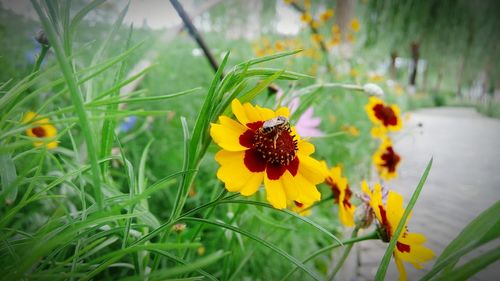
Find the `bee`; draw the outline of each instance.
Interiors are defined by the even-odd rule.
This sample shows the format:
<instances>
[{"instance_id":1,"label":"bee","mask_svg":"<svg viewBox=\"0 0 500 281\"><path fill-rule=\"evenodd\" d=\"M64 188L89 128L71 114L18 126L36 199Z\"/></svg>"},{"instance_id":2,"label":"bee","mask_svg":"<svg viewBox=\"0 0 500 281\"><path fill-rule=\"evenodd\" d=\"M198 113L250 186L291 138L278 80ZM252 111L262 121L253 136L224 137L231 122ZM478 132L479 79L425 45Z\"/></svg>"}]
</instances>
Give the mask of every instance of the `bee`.
<instances>
[{"instance_id":1,"label":"bee","mask_svg":"<svg viewBox=\"0 0 500 281\"><path fill-rule=\"evenodd\" d=\"M274 133L273 140L273 147L276 148L276 142L282 131L290 131L290 126L289 122L287 118L283 116L278 116L276 117L265 121L262 126L259 130L263 133L265 134L269 134Z\"/></svg>"}]
</instances>

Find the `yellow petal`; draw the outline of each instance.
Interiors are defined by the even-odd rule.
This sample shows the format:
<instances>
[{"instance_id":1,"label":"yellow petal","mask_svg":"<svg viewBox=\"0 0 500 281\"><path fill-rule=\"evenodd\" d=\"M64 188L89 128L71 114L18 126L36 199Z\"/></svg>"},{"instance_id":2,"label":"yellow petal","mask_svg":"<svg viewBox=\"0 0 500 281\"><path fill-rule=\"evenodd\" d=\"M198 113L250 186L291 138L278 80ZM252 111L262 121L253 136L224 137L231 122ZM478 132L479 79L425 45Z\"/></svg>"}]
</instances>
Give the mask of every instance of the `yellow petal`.
<instances>
[{"instance_id":1,"label":"yellow petal","mask_svg":"<svg viewBox=\"0 0 500 281\"><path fill-rule=\"evenodd\" d=\"M267 199L273 206L274 207L278 209L282 209L286 208L286 204L287 200L283 185L282 184L280 180L269 180L266 175L264 178L264 183L266 191Z\"/></svg>"},{"instance_id":2,"label":"yellow petal","mask_svg":"<svg viewBox=\"0 0 500 281\"><path fill-rule=\"evenodd\" d=\"M281 107L277 110L276 111L275 115L276 117L279 116L283 116L287 118L289 117L290 113L289 109L286 107Z\"/></svg>"},{"instance_id":3,"label":"yellow petal","mask_svg":"<svg viewBox=\"0 0 500 281\"><path fill-rule=\"evenodd\" d=\"M299 152L299 167L298 172L314 185L318 184L324 181L326 176L325 171L322 166L320 162L310 157L303 154Z\"/></svg>"},{"instance_id":4,"label":"yellow petal","mask_svg":"<svg viewBox=\"0 0 500 281\"><path fill-rule=\"evenodd\" d=\"M241 195L246 196L250 196L257 192L263 180L264 174L265 173L252 173L252 175L245 181L243 186L242 186L240 191Z\"/></svg>"},{"instance_id":5,"label":"yellow petal","mask_svg":"<svg viewBox=\"0 0 500 281\"><path fill-rule=\"evenodd\" d=\"M299 150L301 154L308 156L313 153L315 152L315 148L313 144L309 142L305 141L299 141L298 144L298 150Z\"/></svg>"},{"instance_id":6,"label":"yellow petal","mask_svg":"<svg viewBox=\"0 0 500 281\"><path fill-rule=\"evenodd\" d=\"M263 121L271 119L276 117L275 112L272 110L267 108L263 108L257 105L258 106L255 106L253 110L257 113L259 119L255 121Z\"/></svg>"},{"instance_id":7,"label":"yellow petal","mask_svg":"<svg viewBox=\"0 0 500 281\"><path fill-rule=\"evenodd\" d=\"M245 125L249 123L251 123L249 117L248 117L245 109L241 103L236 99L234 99L231 104L233 113L241 124Z\"/></svg>"},{"instance_id":8,"label":"yellow petal","mask_svg":"<svg viewBox=\"0 0 500 281\"><path fill-rule=\"evenodd\" d=\"M29 111L27 112L26 112L23 118L22 123L27 123L38 116L37 115L35 112Z\"/></svg>"},{"instance_id":9,"label":"yellow petal","mask_svg":"<svg viewBox=\"0 0 500 281\"><path fill-rule=\"evenodd\" d=\"M252 177L254 173L248 170L244 164L243 160L244 158L244 151L233 152L224 150L220 150L215 156L215 159L221 166L217 172L217 176L221 181L225 183L226 189L231 192L235 192L239 191L244 188L246 189L246 194L250 194L250 191L253 187L256 191L259 187L255 188L255 186L247 186L247 181L254 185L257 179Z\"/></svg>"},{"instance_id":10,"label":"yellow petal","mask_svg":"<svg viewBox=\"0 0 500 281\"><path fill-rule=\"evenodd\" d=\"M406 281L407 279L406 271L403 263L401 259L396 255L395 254L394 258L397 268L400 274L399 281Z\"/></svg>"},{"instance_id":11,"label":"yellow petal","mask_svg":"<svg viewBox=\"0 0 500 281\"><path fill-rule=\"evenodd\" d=\"M57 135L57 129L52 125L45 123L45 125L40 126L44 129L45 133L45 137L53 137Z\"/></svg>"},{"instance_id":12,"label":"yellow petal","mask_svg":"<svg viewBox=\"0 0 500 281\"><path fill-rule=\"evenodd\" d=\"M248 149L244 147L239 143L239 137L247 130L244 126L233 120L229 118L224 116L220 116L219 119L220 124L211 123L210 133L215 143L224 149L230 151L240 151Z\"/></svg>"},{"instance_id":13,"label":"yellow petal","mask_svg":"<svg viewBox=\"0 0 500 281\"><path fill-rule=\"evenodd\" d=\"M300 202L304 204L311 204L321 199L321 195L315 185L308 181L304 176L299 173L296 174L294 178L287 170L282 178L282 183L285 189L288 199L293 200Z\"/></svg>"},{"instance_id":14,"label":"yellow petal","mask_svg":"<svg viewBox=\"0 0 500 281\"><path fill-rule=\"evenodd\" d=\"M50 150L50 149L54 149L58 147L58 142L56 141L51 141L53 142L49 142L46 147Z\"/></svg>"}]
</instances>

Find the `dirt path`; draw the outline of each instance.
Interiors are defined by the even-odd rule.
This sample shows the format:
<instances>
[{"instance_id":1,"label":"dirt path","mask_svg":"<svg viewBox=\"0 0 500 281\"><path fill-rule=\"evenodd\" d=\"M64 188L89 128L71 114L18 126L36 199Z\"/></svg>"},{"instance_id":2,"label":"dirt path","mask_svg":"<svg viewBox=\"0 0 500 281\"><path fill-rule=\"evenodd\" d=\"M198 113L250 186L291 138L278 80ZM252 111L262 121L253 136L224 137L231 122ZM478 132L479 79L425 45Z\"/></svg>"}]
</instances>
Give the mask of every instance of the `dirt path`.
<instances>
[{"instance_id":1,"label":"dirt path","mask_svg":"<svg viewBox=\"0 0 500 281\"><path fill-rule=\"evenodd\" d=\"M410 231L424 233L428 238L427 244L438 256L446 246L460 231L468 223L481 212L500 199L500 120L483 117L472 109L462 108L440 108L420 110L412 113L410 120L405 124L404 131L395 137L395 148L403 156L398 179L387 182L387 186L403 194L407 203L429 159L434 156L434 164L414 210L409 226ZM385 250L386 245L378 241L369 241L361 244L356 250L360 265L357 280L372 280ZM472 280L500 280L500 261L475 276ZM406 265L409 280L418 280L426 271L416 270L410 265ZM397 280L398 275L395 265L390 266L386 280Z\"/></svg>"}]
</instances>

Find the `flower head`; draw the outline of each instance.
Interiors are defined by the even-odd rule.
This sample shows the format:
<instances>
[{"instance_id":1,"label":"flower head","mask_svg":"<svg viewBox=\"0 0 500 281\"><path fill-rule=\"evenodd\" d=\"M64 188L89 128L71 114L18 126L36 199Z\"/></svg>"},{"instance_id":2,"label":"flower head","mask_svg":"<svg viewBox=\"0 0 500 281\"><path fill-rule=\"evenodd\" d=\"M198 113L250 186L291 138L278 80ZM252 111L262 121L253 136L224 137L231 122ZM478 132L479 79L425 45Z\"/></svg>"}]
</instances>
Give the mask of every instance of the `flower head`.
<instances>
[{"instance_id":1,"label":"flower head","mask_svg":"<svg viewBox=\"0 0 500 281\"><path fill-rule=\"evenodd\" d=\"M266 191L267 199L274 207L279 209L286 208L287 202L294 201L309 204L319 200L321 195L315 186L325 180L325 175L320 163L310 156L315 150L312 144L300 138L294 127L288 124L289 109L282 107L275 111L246 103L242 105L236 98L232 103L232 111L238 121L220 115L218 124L212 123L210 133L213 139L222 149L215 155L215 160L221 165L217 173L217 177L224 182L227 190L231 192L239 192L246 197L255 193L263 181Z\"/></svg>"},{"instance_id":2,"label":"flower head","mask_svg":"<svg viewBox=\"0 0 500 281\"><path fill-rule=\"evenodd\" d=\"M34 125L26 130L26 135L30 137L40 139L40 140L32 142L34 146L37 147L45 145L47 149L53 149L58 147L58 141L51 141L46 143L43 139L56 137L57 133L57 129L50 123L48 118L44 118L34 121L31 120L36 119L40 116L34 112L30 111L24 115L22 122L24 124L28 123L32 123Z\"/></svg>"},{"instance_id":3,"label":"flower head","mask_svg":"<svg viewBox=\"0 0 500 281\"><path fill-rule=\"evenodd\" d=\"M334 13L334 10L332 9L328 9L326 10L322 13L321 13L319 17L321 21L326 21L333 17Z\"/></svg>"},{"instance_id":4,"label":"flower head","mask_svg":"<svg viewBox=\"0 0 500 281\"><path fill-rule=\"evenodd\" d=\"M339 218L342 224L349 227L354 225L354 215L356 207L352 205L350 201L352 194L346 177L342 177L341 166L337 166L328 170L326 179L326 183L330 186L334 196L335 203L339 205ZM326 166L326 163L323 164Z\"/></svg>"},{"instance_id":5,"label":"flower head","mask_svg":"<svg viewBox=\"0 0 500 281\"><path fill-rule=\"evenodd\" d=\"M360 23L358 19L355 18L351 20L350 25L351 29L355 32L358 32L359 31L361 27Z\"/></svg>"},{"instance_id":6,"label":"flower head","mask_svg":"<svg viewBox=\"0 0 500 281\"><path fill-rule=\"evenodd\" d=\"M302 19L300 20L306 23L311 23L313 19L310 13L309 12L305 12L301 15L300 19Z\"/></svg>"},{"instance_id":7,"label":"flower head","mask_svg":"<svg viewBox=\"0 0 500 281\"><path fill-rule=\"evenodd\" d=\"M397 177L397 168L399 164L401 159L400 155L395 152L394 148L390 139L388 138L384 138L380 146L373 156L373 162L381 178L387 180Z\"/></svg>"},{"instance_id":8,"label":"flower head","mask_svg":"<svg viewBox=\"0 0 500 281\"><path fill-rule=\"evenodd\" d=\"M390 105L386 105L383 100L373 96L371 96L368 103L365 107L365 111L367 112L369 118L376 126L372 131L372 135L375 137L380 137L384 136L387 131L399 131L402 127L402 123L400 114L400 110L398 106L394 104Z\"/></svg>"},{"instance_id":9,"label":"flower head","mask_svg":"<svg viewBox=\"0 0 500 281\"><path fill-rule=\"evenodd\" d=\"M370 198L369 204L377 219L380 233L384 242L389 242L393 236L405 210L403 206L403 197L399 193L392 191L388 191L386 202L384 202L380 184L375 185L373 192L370 190L366 182L362 182L362 191ZM404 227L399 236L393 254L400 276L400 280L406 280L406 273L403 261L411 263L417 269L423 269L422 264L434 257L433 251L423 246L426 239L424 235L417 233L410 233L405 222Z\"/></svg>"}]
</instances>

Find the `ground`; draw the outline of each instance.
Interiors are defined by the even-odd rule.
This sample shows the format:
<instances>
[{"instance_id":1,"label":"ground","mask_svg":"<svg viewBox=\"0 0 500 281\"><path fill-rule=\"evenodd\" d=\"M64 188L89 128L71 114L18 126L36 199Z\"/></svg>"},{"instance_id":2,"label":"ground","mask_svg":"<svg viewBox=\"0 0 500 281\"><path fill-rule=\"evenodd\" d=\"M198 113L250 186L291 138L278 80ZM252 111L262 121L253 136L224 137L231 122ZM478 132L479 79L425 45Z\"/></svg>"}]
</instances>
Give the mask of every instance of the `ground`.
<instances>
[{"instance_id":1,"label":"ground","mask_svg":"<svg viewBox=\"0 0 500 281\"><path fill-rule=\"evenodd\" d=\"M416 205L409 224L410 231L424 233L428 238L427 244L438 256L449 242L477 215L500 199L500 120L483 117L470 108L437 108L420 110L411 113L410 119L406 122L404 131L396 136L395 146L402 156L402 161L398 178L387 183L388 187L402 193L407 203L430 159L434 157L433 167ZM377 241L368 241L358 244L355 257L350 261L360 263L357 280L372 280L387 245ZM476 281L500 280L500 260L470 279ZM406 265L409 280L417 280L425 274L425 270L416 270L410 265ZM392 263L385 280L397 280L399 274ZM433 262L425 267L430 268Z\"/></svg>"}]
</instances>

